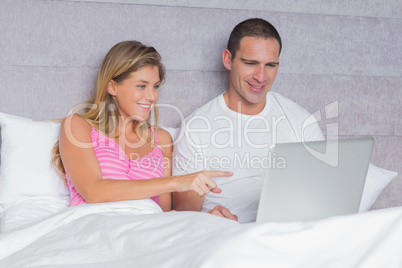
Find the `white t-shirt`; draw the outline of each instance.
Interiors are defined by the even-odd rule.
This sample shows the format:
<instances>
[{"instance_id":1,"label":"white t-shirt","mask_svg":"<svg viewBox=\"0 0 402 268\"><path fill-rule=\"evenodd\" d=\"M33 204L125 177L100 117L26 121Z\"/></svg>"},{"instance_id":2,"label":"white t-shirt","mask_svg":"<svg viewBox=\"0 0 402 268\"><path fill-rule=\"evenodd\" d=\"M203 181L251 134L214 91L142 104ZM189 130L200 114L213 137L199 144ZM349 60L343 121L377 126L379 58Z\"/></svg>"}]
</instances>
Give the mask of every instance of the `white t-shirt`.
<instances>
[{"instance_id":1,"label":"white t-shirt","mask_svg":"<svg viewBox=\"0 0 402 268\"><path fill-rule=\"evenodd\" d=\"M205 170L220 170L233 172L233 177L218 177L213 179L222 190L220 194L210 193L206 195L201 211L208 211L219 205L227 208L234 214L238 216L239 222L255 221L265 169L269 167L283 165L283 160L272 155L268 154L269 146L279 143L318 140L322 140L324 137L314 117L297 104L277 93L268 92L266 104L262 112L256 115L246 115L235 112L227 107L222 94L212 100L194 112L184 120L176 139L173 158L173 175L180 175Z\"/></svg>"}]
</instances>

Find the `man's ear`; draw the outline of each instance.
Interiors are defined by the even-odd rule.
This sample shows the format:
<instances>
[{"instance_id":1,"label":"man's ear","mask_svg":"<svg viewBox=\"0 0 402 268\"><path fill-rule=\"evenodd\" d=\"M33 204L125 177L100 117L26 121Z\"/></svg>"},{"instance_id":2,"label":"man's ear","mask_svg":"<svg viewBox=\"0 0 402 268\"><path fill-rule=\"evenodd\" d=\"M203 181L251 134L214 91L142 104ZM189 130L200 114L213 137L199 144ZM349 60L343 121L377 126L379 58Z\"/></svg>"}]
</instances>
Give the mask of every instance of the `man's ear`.
<instances>
[{"instance_id":1,"label":"man's ear","mask_svg":"<svg viewBox=\"0 0 402 268\"><path fill-rule=\"evenodd\" d=\"M117 92L114 81L112 80L110 80L107 87L107 92L112 96L116 96Z\"/></svg>"},{"instance_id":2,"label":"man's ear","mask_svg":"<svg viewBox=\"0 0 402 268\"><path fill-rule=\"evenodd\" d=\"M231 70L232 55L231 54L228 49L225 49L222 54L222 60L224 65L226 69Z\"/></svg>"}]
</instances>

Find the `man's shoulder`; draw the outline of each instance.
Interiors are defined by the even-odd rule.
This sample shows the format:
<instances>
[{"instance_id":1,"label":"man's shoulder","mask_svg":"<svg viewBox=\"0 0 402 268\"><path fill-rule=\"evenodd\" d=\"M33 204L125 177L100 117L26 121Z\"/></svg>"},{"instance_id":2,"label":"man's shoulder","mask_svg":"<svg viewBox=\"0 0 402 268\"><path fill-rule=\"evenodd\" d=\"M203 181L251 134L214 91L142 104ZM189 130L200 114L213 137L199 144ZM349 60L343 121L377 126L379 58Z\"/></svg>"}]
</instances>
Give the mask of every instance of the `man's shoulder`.
<instances>
[{"instance_id":1,"label":"man's shoulder","mask_svg":"<svg viewBox=\"0 0 402 268\"><path fill-rule=\"evenodd\" d=\"M300 105L294 101L276 92L271 92L271 91L267 94L267 98L270 98L271 103L275 103L285 112L301 113L304 115L310 114L307 110Z\"/></svg>"},{"instance_id":2,"label":"man's shoulder","mask_svg":"<svg viewBox=\"0 0 402 268\"><path fill-rule=\"evenodd\" d=\"M297 103L290 99L284 96L277 92L273 91L269 91L267 95L267 98L270 98L275 101L289 105L295 105L300 106Z\"/></svg>"}]
</instances>

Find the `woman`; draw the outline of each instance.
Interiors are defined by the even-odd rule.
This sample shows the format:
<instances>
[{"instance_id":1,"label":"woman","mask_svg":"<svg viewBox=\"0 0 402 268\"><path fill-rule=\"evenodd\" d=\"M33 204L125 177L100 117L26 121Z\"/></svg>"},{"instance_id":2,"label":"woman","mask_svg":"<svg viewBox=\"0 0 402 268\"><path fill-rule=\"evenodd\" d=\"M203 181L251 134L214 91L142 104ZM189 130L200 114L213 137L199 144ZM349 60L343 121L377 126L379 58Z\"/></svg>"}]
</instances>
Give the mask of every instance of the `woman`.
<instances>
[{"instance_id":1,"label":"woman","mask_svg":"<svg viewBox=\"0 0 402 268\"><path fill-rule=\"evenodd\" d=\"M161 62L159 53L152 47L146 46L136 41L126 41L117 44L108 52L102 63L98 74L95 93L92 99L85 104L85 112L81 114L75 113L65 118L61 125L60 138L54 149L53 162L61 173L65 175L70 193L70 205L78 205L84 203L95 203L137 199L150 198L160 205L163 211L171 211L172 203L171 192L195 191L201 196L211 191L217 193L221 192L215 182L210 178L220 176L231 176L231 172L211 171L206 171L180 176L171 176L171 164L172 140L168 132L157 127L157 110L155 104L158 98L158 90L164 79L165 70ZM151 126L149 122L151 110L154 110L156 126Z\"/></svg>"}]
</instances>

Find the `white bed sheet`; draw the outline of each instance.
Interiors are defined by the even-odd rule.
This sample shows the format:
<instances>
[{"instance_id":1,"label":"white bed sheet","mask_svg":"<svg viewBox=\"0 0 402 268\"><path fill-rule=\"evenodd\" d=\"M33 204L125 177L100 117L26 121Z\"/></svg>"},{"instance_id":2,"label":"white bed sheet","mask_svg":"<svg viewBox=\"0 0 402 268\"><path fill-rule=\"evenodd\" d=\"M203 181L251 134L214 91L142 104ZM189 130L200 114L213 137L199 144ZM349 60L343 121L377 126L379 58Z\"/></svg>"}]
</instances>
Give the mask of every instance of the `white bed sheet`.
<instances>
[{"instance_id":1,"label":"white bed sheet","mask_svg":"<svg viewBox=\"0 0 402 268\"><path fill-rule=\"evenodd\" d=\"M331 218L315 222L303 223L292 223L240 224L205 213L195 212L172 212L164 213L150 200L139 200L81 206L68 208L43 219L8 230L0 234L0 267L173 267L402 267L402 207L379 210L353 215Z\"/></svg>"}]
</instances>

